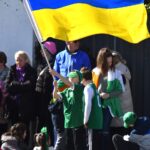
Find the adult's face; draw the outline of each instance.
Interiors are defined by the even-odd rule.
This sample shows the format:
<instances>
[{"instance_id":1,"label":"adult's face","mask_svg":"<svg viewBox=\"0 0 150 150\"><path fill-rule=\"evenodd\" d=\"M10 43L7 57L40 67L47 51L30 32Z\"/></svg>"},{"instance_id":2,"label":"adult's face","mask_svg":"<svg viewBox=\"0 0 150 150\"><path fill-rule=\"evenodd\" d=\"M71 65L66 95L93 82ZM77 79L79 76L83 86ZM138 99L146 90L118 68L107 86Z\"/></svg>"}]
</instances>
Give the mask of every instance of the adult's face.
<instances>
[{"instance_id":1,"label":"adult's face","mask_svg":"<svg viewBox=\"0 0 150 150\"><path fill-rule=\"evenodd\" d=\"M18 56L15 61L16 61L16 63L17 67L21 68L25 66L27 62L26 61L23 57Z\"/></svg>"},{"instance_id":2,"label":"adult's face","mask_svg":"<svg viewBox=\"0 0 150 150\"><path fill-rule=\"evenodd\" d=\"M78 49L79 49L79 42L77 41L73 42L75 41L69 41L71 42L66 42L67 47L70 52L73 53Z\"/></svg>"},{"instance_id":3,"label":"adult's face","mask_svg":"<svg viewBox=\"0 0 150 150\"><path fill-rule=\"evenodd\" d=\"M107 63L109 67L112 65L112 56L108 57L107 58Z\"/></svg>"}]
</instances>

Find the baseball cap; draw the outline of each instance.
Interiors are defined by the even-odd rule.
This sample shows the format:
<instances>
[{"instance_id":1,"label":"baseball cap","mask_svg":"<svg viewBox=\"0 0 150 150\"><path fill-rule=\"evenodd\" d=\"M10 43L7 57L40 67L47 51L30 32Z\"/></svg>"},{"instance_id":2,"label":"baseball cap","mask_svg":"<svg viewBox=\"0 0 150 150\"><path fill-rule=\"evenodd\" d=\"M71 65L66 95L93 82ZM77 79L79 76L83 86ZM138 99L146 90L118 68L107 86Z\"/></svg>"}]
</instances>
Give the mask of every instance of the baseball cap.
<instances>
[{"instance_id":1,"label":"baseball cap","mask_svg":"<svg viewBox=\"0 0 150 150\"><path fill-rule=\"evenodd\" d=\"M83 81L82 80L82 73L80 71L76 70L75 71L71 71L68 75L69 78L74 78L79 77L79 82Z\"/></svg>"},{"instance_id":2,"label":"baseball cap","mask_svg":"<svg viewBox=\"0 0 150 150\"><path fill-rule=\"evenodd\" d=\"M131 125L134 124L137 118L136 114L133 112L128 112L124 114L123 119L124 123L124 127L127 128Z\"/></svg>"}]
</instances>

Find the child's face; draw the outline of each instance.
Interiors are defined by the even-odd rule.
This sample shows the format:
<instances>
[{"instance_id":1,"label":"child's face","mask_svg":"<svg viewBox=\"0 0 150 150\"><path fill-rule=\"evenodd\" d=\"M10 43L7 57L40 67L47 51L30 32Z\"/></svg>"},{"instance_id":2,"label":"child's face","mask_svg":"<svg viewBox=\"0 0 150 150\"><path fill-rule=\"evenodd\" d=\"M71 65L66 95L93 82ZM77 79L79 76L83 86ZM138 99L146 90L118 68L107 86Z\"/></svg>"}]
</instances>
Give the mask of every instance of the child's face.
<instances>
[{"instance_id":1,"label":"child's face","mask_svg":"<svg viewBox=\"0 0 150 150\"><path fill-rule=\"evenodd\" d=\"M85 87L85 82L87 81L83 78L81 82L81 85L82 83Z\"/></svg>"},{"instance_id":2,"label":"child's face","mask_svg":"<svg viewBox=\"0 0 150 150\"><path fill-rule=\"evenodd\" d=\"M75 78L69 78L69 81L72 83L79 83L79 78L77 77L73 77Z\"/></svg>"}]
</instances>

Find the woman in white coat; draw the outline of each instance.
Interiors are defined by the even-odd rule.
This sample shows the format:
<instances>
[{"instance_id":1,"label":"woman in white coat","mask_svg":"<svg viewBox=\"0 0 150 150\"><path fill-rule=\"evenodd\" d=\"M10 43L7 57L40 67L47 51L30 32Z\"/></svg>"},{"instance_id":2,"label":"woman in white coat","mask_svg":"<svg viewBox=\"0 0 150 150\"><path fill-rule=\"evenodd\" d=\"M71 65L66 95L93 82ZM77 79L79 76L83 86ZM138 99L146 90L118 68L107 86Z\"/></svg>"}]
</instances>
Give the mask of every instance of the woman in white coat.
<instances>
[{"instance_id":1,"label":"woman in white coat","mask_svg":"<svg viewBox=\"0 0 150 150\"><path fill-rule=\"evenodd\" d=\"M115 64L116 69L117 69L122 72L121 73L124 79L125 90L120 96L121 101L121 105L123 113L129 112L133 111L133 105L131 91L130 85L129 81L131 80L131 75L129 70L127 66L126 67L126 62L118 52L114 51L112 53L113 57L113 60ZM122 119L114 118L112 121L111 126L114 127L123 127L123 121Z\"/></svg>"}]
</instances>

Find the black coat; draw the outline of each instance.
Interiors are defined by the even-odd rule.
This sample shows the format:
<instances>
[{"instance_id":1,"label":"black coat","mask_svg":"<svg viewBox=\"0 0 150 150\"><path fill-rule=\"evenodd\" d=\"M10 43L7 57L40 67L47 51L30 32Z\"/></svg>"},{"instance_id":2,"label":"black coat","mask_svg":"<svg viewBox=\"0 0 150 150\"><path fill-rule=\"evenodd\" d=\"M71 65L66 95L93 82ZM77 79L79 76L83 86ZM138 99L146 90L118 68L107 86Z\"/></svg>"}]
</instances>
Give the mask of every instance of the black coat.
<instances>
[{"instance_id":1,"label":"black coat","mask_svg":"<svg viewBox=\"0 0 150 150\"><path fill-rule=\"evenodd\" d=\"M41 104L44 103L43 106L44 104L47 108L48 110L48 105L51 99L52 99L53 85L53 79L50 73L49 74L49 70L48 67L45 67L40 73L37 79L36 86L36 91L38 94L38 100L39 98L41 103L40 106L41 108Z\"/></svg>"},{"instance_id":2,"label":"black coat","mask_svg":"<svg viewBox=\"0 0 150 150\"><path fill-rule=\"evenodd\" d=\"M17 77L16 66L16 65L11 66L8 76L6 80L6 88L9 94L8 104L11 111L12 110L14 109L10 107L18 108L17 109L18 113L22 120L27 121L33 119L35 113L34 109L35 105L35 94L36 76L36 71L28 64L26 64L25 69L25 80L22 82L19 81ZM17 103L15 99L16 96L19 96L18 101L17 99Z\"/></svg>"},{"instance_id":3,"label":"black coat","mask_svg":"<svg viewBox=\"0 0 150 150\"><path fill-rule=\"evenodd\" d=\"M48 130L48 132L50 132L52 142L53 144L53 127L51 118L51 114L49 113L48 108L49 103L52 98L53 86L53 79L50 73L49 74L49 70L48 67L45 67L40 73L37 79L36 86L36 92L37 96L36 101L36 115L38 116L39 120L38 130L40 130L43 126L47 126Z\"/></svg>"}]
</instances>

